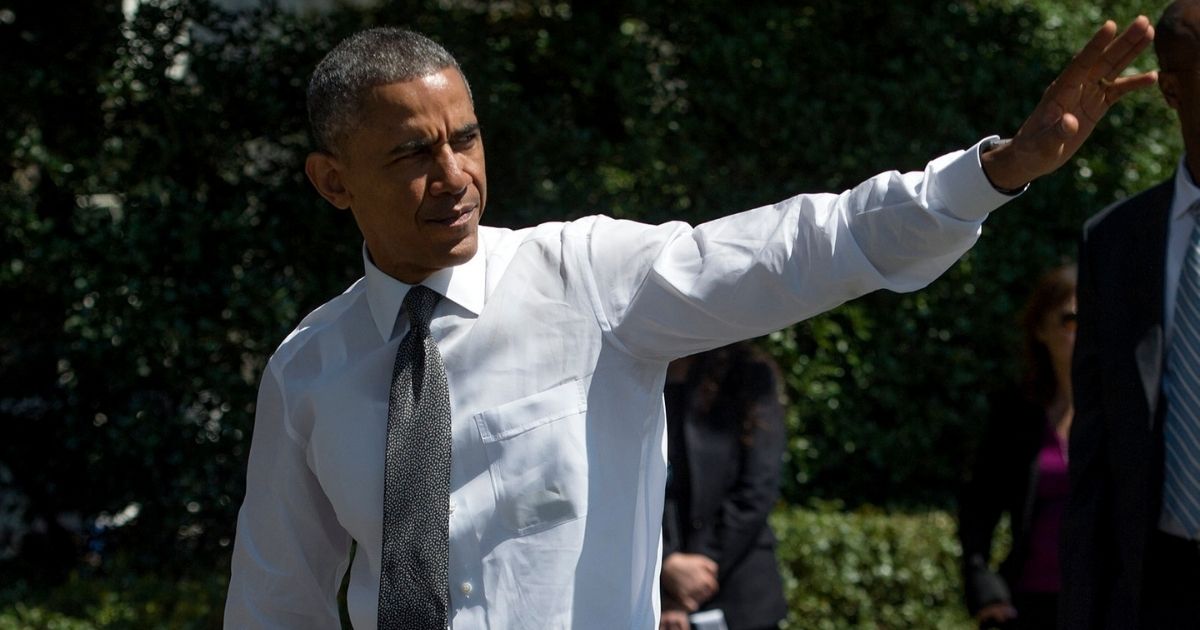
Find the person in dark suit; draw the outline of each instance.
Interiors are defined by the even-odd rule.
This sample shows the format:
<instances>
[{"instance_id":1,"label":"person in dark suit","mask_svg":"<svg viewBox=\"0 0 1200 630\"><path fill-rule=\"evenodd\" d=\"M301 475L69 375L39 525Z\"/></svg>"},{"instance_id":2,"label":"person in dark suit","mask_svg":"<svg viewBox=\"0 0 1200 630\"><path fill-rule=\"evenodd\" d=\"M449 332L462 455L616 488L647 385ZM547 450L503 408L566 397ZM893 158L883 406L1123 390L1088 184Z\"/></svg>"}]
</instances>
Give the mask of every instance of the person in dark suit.
<instances>
[{"instance_id":1,"label":"person in dark suit","mask_svg":"<svg viewBox=\"0 0 1200 630\"><path fill-rule=\"evenodd\" d=\"M1073 414L1070 374L1076 327L1076 266L1068 264L1045 273L1036 284L1021 316L1024 362L1023 388L1010 388L992 401L987 427L958 500L958 533L962 549L962 572L967 608L983 628L1009 628L1051 630L1056 626L1057 599L1061 584L1059 557L1059 527L1068 492L1066 442ZM990 568L993 538L1002 513L1009 515L1013 540L1011 550L997 572Z\"/></svg>"},{"instance_id":2,"label":"person in dark suit","mask_svg":"<svg viewBox=\"0 0 1200 630\"><path fill-rule=\"evenodd\" d=\"M667 409L669 469L663 525L663 564L661 578L664 611L660 625L663 630L687 629L689 611L721 610L729 630L775 629L787 610L774 551L776 542L766 519L779 497L782 452L786 441L780 374L774 361L746 341L671 362L664 394Z\"/></svg>"},{"instance_id":3,"label":"person in dark suit","mask_svg":"<svg viewBox=\"0 0 1200 630\"><path fill-rule=\"evenodd\" d=\"M1179 0L1168 6L1156 27L1155 49L1159 62L1160 92L1178 116L1186 152L1172 179L1099 212L1084 227L1079 262L1079 322L1074 366L1075 420L1070 439L1071 494L1063 525L1063 590L1060 605L1060 626L1063 630L1111 628L1200 628L1200 531L1183 523L1173 501L1199 501L1200 493L1180 488L1180 476L1170 472L1182 462L1196 461L1195 442L1182 443L1171 436L1197 419L1180 396L1200 385L1189 363L1179 363L1193 339L1192 314L1181 308L1199 275L1188 264L1196 217L1191 210L1200 192L1200 0Z\"/></svg>"}]
</instances>

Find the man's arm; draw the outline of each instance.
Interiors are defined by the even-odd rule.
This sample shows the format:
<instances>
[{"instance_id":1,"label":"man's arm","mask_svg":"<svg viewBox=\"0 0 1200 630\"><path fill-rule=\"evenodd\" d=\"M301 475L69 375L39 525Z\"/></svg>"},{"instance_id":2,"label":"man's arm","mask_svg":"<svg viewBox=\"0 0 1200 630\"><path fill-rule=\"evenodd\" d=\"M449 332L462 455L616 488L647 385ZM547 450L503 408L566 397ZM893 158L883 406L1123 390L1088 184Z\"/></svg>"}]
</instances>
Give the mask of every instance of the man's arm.
<instances>
[{"instance_id":1,"label":"man's arm","mask_svg":"<svg viewBox=\"0 0 1200 630\"><path fill-rule=\"evenodd\" d=\"M880 288L901 292L920 290L956 262L977 241L982 223L991 211L1011 199L989 184L979 164L980 145L940 157L918 172L880 174L840 194L802 194L775 204L721 218L693 227L680 223L653 226L596 217L569 223L564 236L573 243L586 243L581 275L594 283L595 312L612 345L635 357L655 361L668 360L774 332Z\"/></svg>"},{"instance_id":2,"label":"man's arm","mask_svg":"<svg viewBox=\"0 0 1200 630\"><path fill-rule=\"evenodd\" d=\"M271 366L267 365L260 388L248 468L246 497L239 513L224 624L227 628L336 628L339 624L336 597L351 543L349 535L341 527L315 476L307 465L305 451L287 428L287 412L280 385Z\"/></svg>"},{"instance_id":3,"label":"man's arm","mask_svg":"<svg viewBox=\"0 0 1200 630\"><path fill-rule=\"evenodd\" d=\"M1011 603L1011 594L1007 584L990 566L994 533L1004 509L1005 498L1011 494L1005 489L1028 479L1028 465L1012 465L1019 452L1013 436L1014 408L1003 404L999 409L993 408L983 437L976 450L967 482L960 488L957 503L957 531L962 550L961 565L965 598L969 614L975 616L986 606L1001 603Z\"/></svg>"}]
</instances>

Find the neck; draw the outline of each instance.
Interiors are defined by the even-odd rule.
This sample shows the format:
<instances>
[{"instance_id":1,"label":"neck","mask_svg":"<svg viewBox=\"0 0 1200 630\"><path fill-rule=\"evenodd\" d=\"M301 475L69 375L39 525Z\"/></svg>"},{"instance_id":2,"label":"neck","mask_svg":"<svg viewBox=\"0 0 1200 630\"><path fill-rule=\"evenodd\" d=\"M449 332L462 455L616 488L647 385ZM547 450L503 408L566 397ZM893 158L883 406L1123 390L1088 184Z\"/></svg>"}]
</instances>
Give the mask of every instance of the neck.
<instances>
[{"instance_id":1,"label":"neck","mask_svg":"<svg viewBox=\"0 0 1200 630\"><path fill-rule=\"evenodd\" d=\"M1061 427L1070 421L1073 414L1073 395L1070 374L1070 365L1055 365L1056 382L1056 389L1054 395L1047 404L1047 412L1056 424Z\"/></svg>"},{"instance_id":2,"label":"neck","mask_svg":"<svg viewBox=\"0 0 1200 630\"><path fill-rule=\"evenodd\" d=\"M1055 399L1062 399L1069 407L1072 403L1073 395L1071 377L1071 369L1069 363L1068 365L1056 367L1056 390Z\"/></svg>"}]
</instances>

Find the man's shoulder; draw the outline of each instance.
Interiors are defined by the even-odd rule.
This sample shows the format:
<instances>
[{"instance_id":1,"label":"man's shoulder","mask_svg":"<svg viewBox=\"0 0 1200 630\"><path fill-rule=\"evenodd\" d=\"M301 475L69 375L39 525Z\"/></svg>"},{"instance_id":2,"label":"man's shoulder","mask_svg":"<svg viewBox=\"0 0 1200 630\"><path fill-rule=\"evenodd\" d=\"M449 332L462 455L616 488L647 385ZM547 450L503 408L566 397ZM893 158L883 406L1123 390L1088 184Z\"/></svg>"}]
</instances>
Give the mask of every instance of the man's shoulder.
<instances>
[{"instance_id":1,"label":"man's shoulder","mask_svg":"<svg viewBox=\"0 0 1200 630\"><path fill-rule=\"evenodd\" d=\"M489 257L506 252L511 253L523 247L556 248L579 246L590 247L591 242L599 235L606 241L636 239L655 228L662 227L597 214L561 221L547 221L528 227L516 229L484 226L479 226L479 233Z\"/></svg>"},{"instance_id":2,"label":"man's shoulder","mask_svg":"<svg viewBox=\"0 0 1200 630\"><path fill-rule=\"evenodd\" d=\"M359 278L342 293L321 305L305 316L280 344L270 359L270 363L277 368L281 368L302 352L306 346L324 335L331 334L343 329L343 320L352 314L356 306L365 296L365 278Z\"/></svg>"},{"instance_id":3,"label":"man's shoulder","mask_svg":"<svg viewBox=\"0 0 1200 630\"><path fill-rule=\"evenodd\" d=\"M487 243L520 242L536 239L586 232L596 225L617 220L604 215L590 215L574 219L558 221L544 221L531 226L520 228L497 227L480 225L478 229L481 238Z\"/></svg>"},{"instance_id":4,"label":"man's shoulder","mask_svg":"<svg viewBox=\"0 0 1200 630\"><path fill-rule=\"evenodd\" d=\"M1084 226L1084 234L1090 236L1098 232L1111 232L1117 234L1127 233L1129 229L1145 223L1149 212L1157 211L1168 212L1173 194L1173 177L1129 197L1116 201L1088 219Z\"/></svg>"}]
</instances>

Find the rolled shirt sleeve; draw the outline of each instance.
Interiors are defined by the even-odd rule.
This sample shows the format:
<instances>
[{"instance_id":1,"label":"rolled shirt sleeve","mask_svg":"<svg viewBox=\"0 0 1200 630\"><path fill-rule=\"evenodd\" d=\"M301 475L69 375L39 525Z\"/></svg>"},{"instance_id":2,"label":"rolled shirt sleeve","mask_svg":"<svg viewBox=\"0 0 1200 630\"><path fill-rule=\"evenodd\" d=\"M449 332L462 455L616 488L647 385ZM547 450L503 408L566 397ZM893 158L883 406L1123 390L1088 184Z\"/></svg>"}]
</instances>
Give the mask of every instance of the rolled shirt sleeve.
<instances>
[{"instance_id":1,"label":"rolled shirt sleeve","mask_svg":"<svg viewBox=\"0 0 1200 630\"><path fill-rule=\"evenodd\" d=\"M773 204L692 227L679 222L653 227L598 217L591 225L589 259L602 324L616 344L634 356L650 360L666 360L772 332L835 307L851 299L881 288L899 292L919 290L941 275L975 243L988 213L1013 198L996 190L982 173L978 146L936 158L921 172L879 174L841 194L804 194Z\"/></svg>"}]
</instances>

